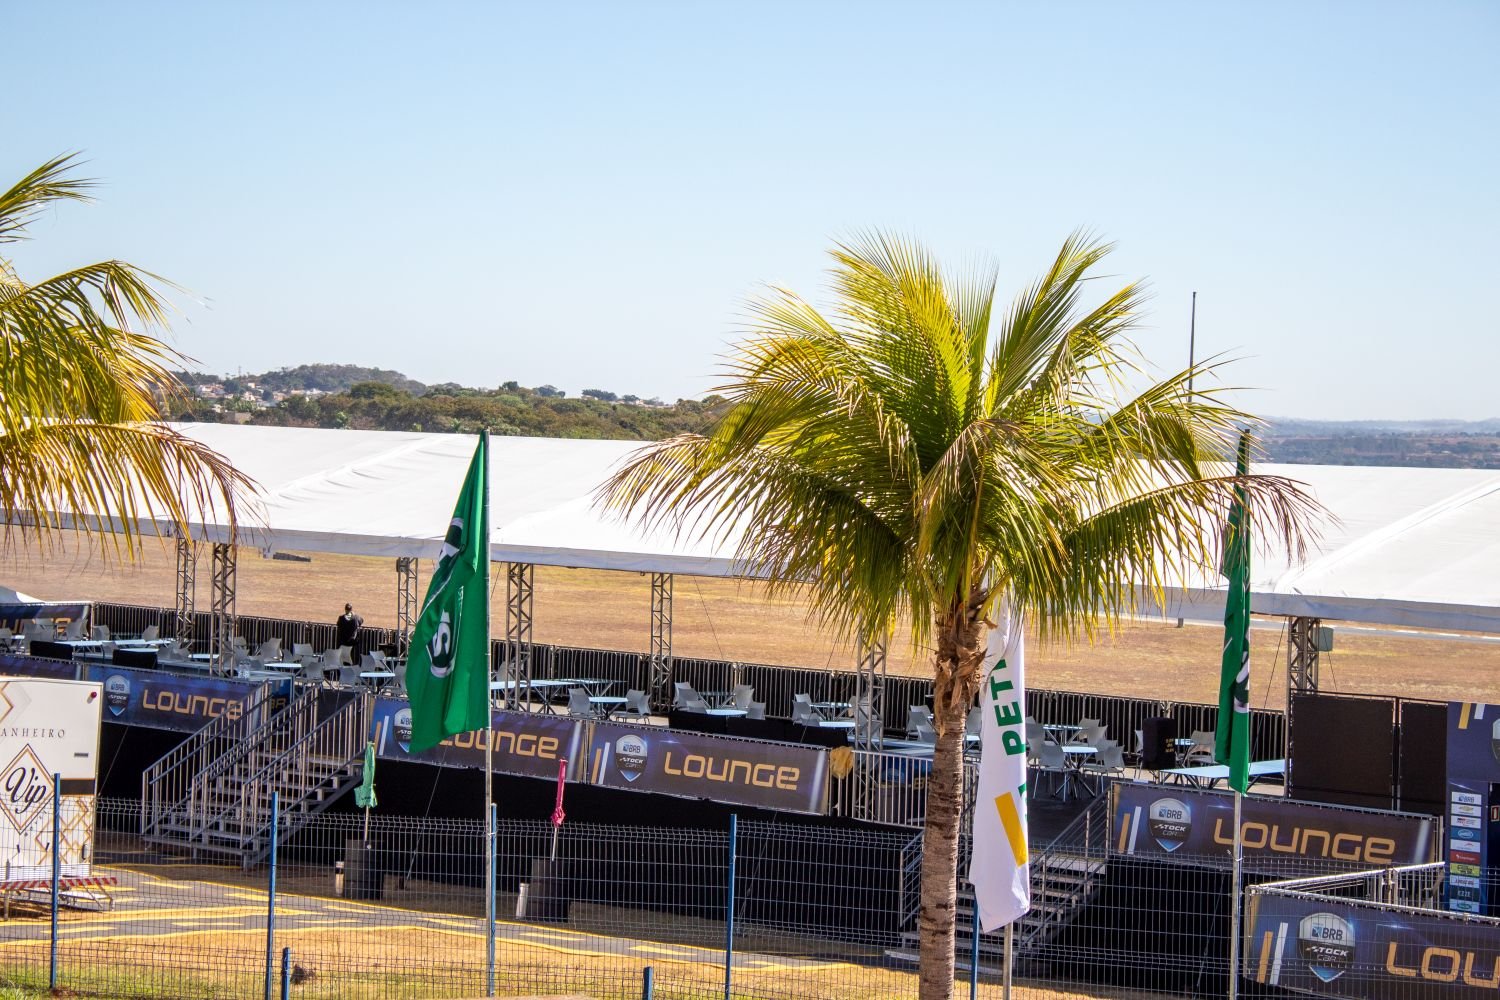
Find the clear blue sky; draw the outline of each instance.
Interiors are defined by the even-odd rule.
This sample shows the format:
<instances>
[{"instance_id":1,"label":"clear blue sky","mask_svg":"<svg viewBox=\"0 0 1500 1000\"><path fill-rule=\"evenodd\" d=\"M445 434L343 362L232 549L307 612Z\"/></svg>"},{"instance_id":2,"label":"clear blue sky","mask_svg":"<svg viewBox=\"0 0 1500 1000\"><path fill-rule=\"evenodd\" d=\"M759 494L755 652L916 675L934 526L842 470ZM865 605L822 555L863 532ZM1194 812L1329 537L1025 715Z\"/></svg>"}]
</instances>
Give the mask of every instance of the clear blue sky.
<instances>
[{"instance_id":1,"label":"clear blue sky","mask_svg":"<svg viewBox=\"0 0 1500 1000\"><path fill-rule=\"evenodd\" d=\"M1500 266L1500 3L774 3L200 4L6 4L7 119L0 144L0 183L67 149L85 151L101 203L53 212L14 256L29 277L102 256L129 259L189 287L175 342L212 372L334 360L396 368L425 381L594 387L671 399L708 392L747 295L769 280L821 299L829 240L872 225L915 234L953 263L994 260L1006 297L1036 273L1070 229L1087 226L1119 243L1111 274L1149 278L1156 295L1140 344L1163 368L1186 362L1189 292L1199 291L1199 349L1243 356L1230 381L1260 389L1241 400L1260 413L1326 418L1499 417L1500 322L1493 304Z\"/></svg>"}]
</instances>

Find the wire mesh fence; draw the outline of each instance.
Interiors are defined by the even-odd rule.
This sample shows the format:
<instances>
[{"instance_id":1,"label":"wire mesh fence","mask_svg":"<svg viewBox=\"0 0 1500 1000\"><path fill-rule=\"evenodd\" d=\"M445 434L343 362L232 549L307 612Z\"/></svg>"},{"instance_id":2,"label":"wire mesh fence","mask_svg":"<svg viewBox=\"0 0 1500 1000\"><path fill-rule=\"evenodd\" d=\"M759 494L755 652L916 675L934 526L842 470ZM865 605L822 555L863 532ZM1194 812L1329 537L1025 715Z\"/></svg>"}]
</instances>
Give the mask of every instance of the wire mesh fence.
<instances>
[{"instance_id":1,"label":"wire mesh fence","mask_svg":"<svg viewBox=\"0 0 1500 1000\"><path fill-rule=\"evenodd\" d=\"M82 997L281 997L286 949L286 996L387 998L565 995L639 998L650 967L655 997L781 1000L829 997L914 998L920 838L908 830L751 821L713 830L504 818L490 830L484 821L325 811L283 841L264 863L247 868L229 853L164 848L140 836L138 802L103 798L97 802L95 870L117 880L108 895L64 896L55 938L46 891L9 891L0 936L0 983L41 990L55 973L57 986ZM1230 874L1224 856L1153 858L1123 855L1112 841L1106 802L1100 798L1032 859L1033 912L1015 926L1016 997L1223 996L1229 976ZM1386 908L1434 904L1442 893L1440 865L1368 871L1304 859L1262 859L1249 869L1244 984L1246 995L1282 995L1278 984L1256 978L1267 920L1293 920L1264 899L1304 902ZM1004 939L998 934L974 935L973 896L959 884L956 996L1000 998Z\"/></svg>"}]
</instances>

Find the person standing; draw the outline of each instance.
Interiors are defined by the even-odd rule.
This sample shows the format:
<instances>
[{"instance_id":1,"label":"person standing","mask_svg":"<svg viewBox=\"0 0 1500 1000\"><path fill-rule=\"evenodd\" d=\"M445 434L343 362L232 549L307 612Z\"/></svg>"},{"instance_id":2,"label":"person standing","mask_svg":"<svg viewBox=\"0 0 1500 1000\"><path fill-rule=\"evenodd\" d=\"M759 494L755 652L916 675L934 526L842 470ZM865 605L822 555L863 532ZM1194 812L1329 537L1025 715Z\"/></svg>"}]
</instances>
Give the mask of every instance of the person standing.
<instances>
[{"instance_id":1,"label":"person standing","mask_svg":"<svg viewBox=\"0 0 1500 1000\"><path fill-rule=\"evenodd\" d=\"M363 618L353 612L352 604L346 603L343 614L336 620L336 647L350 646L352 660L358 664L361 654L358 644L360 630L363 624Z\"/></svg>"}]
</instances>

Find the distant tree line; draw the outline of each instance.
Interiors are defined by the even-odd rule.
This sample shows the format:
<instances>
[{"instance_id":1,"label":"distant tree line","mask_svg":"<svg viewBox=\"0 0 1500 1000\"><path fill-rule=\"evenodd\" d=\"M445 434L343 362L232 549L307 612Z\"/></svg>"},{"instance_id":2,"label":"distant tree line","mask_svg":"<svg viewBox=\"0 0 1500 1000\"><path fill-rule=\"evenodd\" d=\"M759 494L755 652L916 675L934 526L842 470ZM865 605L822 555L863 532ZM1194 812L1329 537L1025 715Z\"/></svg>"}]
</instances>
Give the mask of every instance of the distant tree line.
<instances>
[{"instance_id":1,"label":"distant tree line","mask_svg":"<svg viewBox=\"0 0 1500 1000\"><path fill-rule=\"evenodd\" d=\"M1263 443L1271 461L1295 464L1462 468L1500 469L1500 435L1483 433L1451 433L1408 432L1404 433L1268 436Z\"/></svg>"},{"instance_id":2,"label":"distant tree line","mask_svg":"<svg viewBox=\"0 0 1500 1000\"><path fill-rule=\"evenodd\" d=\"M427 386L396 371L354 365L312 364L235 377L182 372L177 375L190 387L218 383L229 398L192 398L175 406L173 419L207 421L243 420L264 425L472 433L485 426L498 435L645 440L657 440L706 428L726 405L720 396L671 403L595 388L584 389L576 399L549 383L529 388L510 380L493 389L466 387L451 382ZM1271 461L1294 464L1443 467L1500 469L1500 432L1495 432L1495 421L1354 422L1306 421L1274 418L1262 442ZM273 404L276 394L294 393ZM239 398L249 392L259 403Z\"/></svg>"},{"instance_id":3,"label":"distant tree line","mask_svg":"<svg viewBox=\"0 0 1500 1000\"><path fill-rule=\"evenodd\" d=\"M674 405L591 389L575 400L549 384L530 389L512 381L490 390L447 384L424 386L419 394L382 381L357 382L340 391L313 395L292 395L272 405L258 407L249 402L195 398L182 401L172 415L179 420L226 421L236 412L249 414L249 423L261 425L369 429L400 431L472 433L486 427L495 435L599 439L654 440L703 429L722 409L725 401L716 395L702 400L679 399Z\"/></svg>"}]
</instances>

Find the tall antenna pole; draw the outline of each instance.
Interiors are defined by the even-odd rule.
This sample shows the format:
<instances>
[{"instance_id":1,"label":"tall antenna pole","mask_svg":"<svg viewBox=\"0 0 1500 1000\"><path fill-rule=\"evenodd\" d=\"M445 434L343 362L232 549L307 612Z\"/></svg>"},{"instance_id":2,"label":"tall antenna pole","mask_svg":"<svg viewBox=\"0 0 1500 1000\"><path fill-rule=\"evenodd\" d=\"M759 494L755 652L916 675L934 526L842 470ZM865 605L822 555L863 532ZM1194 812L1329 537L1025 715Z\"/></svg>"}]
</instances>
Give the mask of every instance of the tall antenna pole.
<instances>
[{"instance_id":1,"label":"tall antenna pole","mask_svg":"<svg viewBox=\"0 0 1500 1000\"><path fill-rule=\"evenodd\" d=\"M487 600L484 627L485 689L485 725L484 812L486 828L485 848L486 922L487 973L486 980L486 997L493 997L497 991L495 979L497 850L497 812L493 799L493 705L492 700L494 669L489 606ZM487 596L490 592L491 539L489 534L490 518L490 472L488 446L489 436L487 428L480 431L484 465L482 472L484 524L485 535L481 541L484 572L481 583Z\"/></svg>"},{"instance_id":2,"label":"tall antenna pole","mask_svg":"<svg viewBox=\"0 0 1500 1000\"><path fill-rule=\"evenodd\" d=\"M1196 291L1193 291L1191 300L1189 368L1191 369L1195 363L1195 334L1196 312ZM1190 373L1187 384L1190 395L1193 390L1193 377Z\"/></svg>"}]
</instances>

